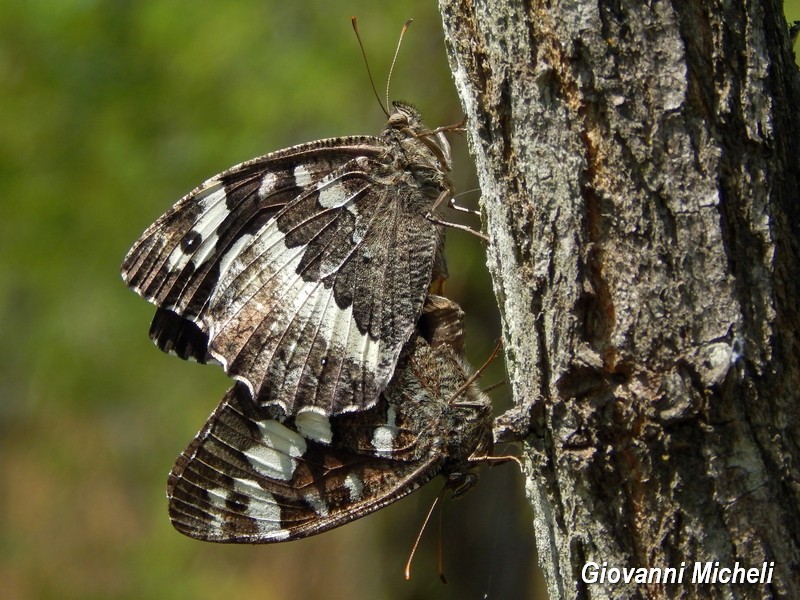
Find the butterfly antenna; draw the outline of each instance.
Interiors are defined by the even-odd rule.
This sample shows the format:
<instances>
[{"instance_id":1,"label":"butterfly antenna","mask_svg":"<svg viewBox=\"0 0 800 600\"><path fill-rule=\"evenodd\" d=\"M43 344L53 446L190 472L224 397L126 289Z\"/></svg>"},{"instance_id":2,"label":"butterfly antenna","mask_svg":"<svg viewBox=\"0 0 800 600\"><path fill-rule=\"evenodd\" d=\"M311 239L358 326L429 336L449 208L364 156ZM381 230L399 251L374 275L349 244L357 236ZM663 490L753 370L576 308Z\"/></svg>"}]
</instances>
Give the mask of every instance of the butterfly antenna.
<instances>
[{"instance_id":1,"label":"butterfly antenna","mask_svg":"<svg viewBox=\"0 0 800 600\"><path fill-rule=\"evenodd\" d=\"M405 567L405 579L408 581L411 577L411 565L423 533L430 519L434 509L438 504L447 488L445 487L437 496L431 506L424 520L416 539L414 543Z\"/></svg>"},{"instance_id":2,"label":"butterfly antenna","mask_svg":"<svg viewBox=\"0 0 800 600\"><path fill-rule=\"evenodd\" d=\"M498 339L491 354L481 367L472 374L467 380L452 396L448 402L452 402L474 383L495 359L502 345L502 341Z\"/></svg>"},{"instance_id":3,"label":"butterfly antenna","mask_svg":"<svg viewBox=\"0 0 800 600\"><path fill-rule=\"evenodd\" d=\"M377 101L382 110L385 114L387 118L389 117L388 104L384 107L378 94L371 72L368 62L367 57L357 26L357 21L355 16L351 16L351 21L362 55L368 75L372 90Z\"/></svg>"},{"instance_id":4,"label":"butterfly antenna","mask_svg":"<svg viewBox=\"0 0 800 600\"><path fill-rule=\"evenodd\" d=\"M438 560L437 564L439 577L443 584L448 584L444 573L443 564L443 504L441 504L438 513Z\"/></svg>"},{"instance_id":5,"label":"butterfly antenna","mask_svg":"<svg viewBox=\"0 0 800 600\"><path fill-rule=\"evenodd\" d=\"M482 393L486 394L493 391L498 388L503 386L507 384L508 382L506 378L504 378L499 381L486 387L481 389Z\"/></svg>"},{"instance_id":6,"label":"butterfly antenna","mask_svg":"<svg viewBox=\"0 0 800 600\"><path fill-rule=\"evenodd\" d=\"M399 52L403 38L408 29L413 21L413 19L408 19L404 24L399 37L397 45L388 75L386 89L386 111L388 115L389 103L389 93L391 78Z\"/></svg>"}]
</instances>

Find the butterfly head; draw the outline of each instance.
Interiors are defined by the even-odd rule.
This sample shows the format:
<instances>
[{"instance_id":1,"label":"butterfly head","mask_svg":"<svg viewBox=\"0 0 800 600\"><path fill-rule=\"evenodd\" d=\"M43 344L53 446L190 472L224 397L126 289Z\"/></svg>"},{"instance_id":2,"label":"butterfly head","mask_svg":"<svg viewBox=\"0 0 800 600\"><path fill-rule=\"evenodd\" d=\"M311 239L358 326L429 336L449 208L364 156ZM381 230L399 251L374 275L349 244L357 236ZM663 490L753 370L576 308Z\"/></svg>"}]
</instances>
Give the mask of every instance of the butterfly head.
<instances>
[{"instance_id":1,"label":"butterfly head","mask_svg":"<svg viewBox=\"0 0 800 600\"><path fill-rule=\"evenodd\" d=\"M443 132L439 131L434 132L424 125L419 111L410 104L400 101L393 101L391 110L384 133L385 137L398 140L402 143L405 140L411 140L418 141L432 153L440 164L444 171L450 171L452 167L452 160L450 146Z\"/></svg>"},{"instance_id":2,"label":"butterfly head","mask_svg":"<svg viewBox=\"0 0 800 600\"><path fill-rule=\"evenodd\" d=\"M405 102L395 100L392 104L392 109L387 124L387 128L402 130L409 130L419 133L425 130L420 113L416 108Z\"/></svg>"}]
</instances>

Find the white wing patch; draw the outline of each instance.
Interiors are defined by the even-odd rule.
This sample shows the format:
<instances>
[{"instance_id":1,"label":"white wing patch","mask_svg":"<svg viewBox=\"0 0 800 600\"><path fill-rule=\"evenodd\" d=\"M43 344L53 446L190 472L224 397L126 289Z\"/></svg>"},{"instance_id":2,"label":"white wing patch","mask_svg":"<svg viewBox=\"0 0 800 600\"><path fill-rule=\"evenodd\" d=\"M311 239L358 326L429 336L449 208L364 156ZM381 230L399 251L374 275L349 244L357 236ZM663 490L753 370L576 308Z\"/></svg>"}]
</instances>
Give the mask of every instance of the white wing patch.
<instances>
[{"instance_id":1,"label":"white wing patch","mask_svg":"<svg viewBox=\"0 0 800 600\"><path fill-rule=\"evenodd\" d=\"M229 490L219 487L206 489L206 494L210 503L214 509L206 513L210 520L204 525L213 535L224 536L224 526L225 522L223 516L224 513L227 509L227 501L229 494Z\"/></svg>"},{"instance_id":2,"label":"white wing patch","mask_svg":"<svg viewBox=\"0 0 800 600\"><path fill-rule=\"evenodd\" d=\"M273 494L265 490L255 481L244 479L234 479L234 490L239 493L249 498L246 515L256 521L259 532L262 537L279 541L285 539L289 536L289 532L281 528L281 520L280 507Z\"/></svg>"},{"instance_id":3,"label":"white wing patch","mask_svg":"<svg viewBox=\"0 0 800 600\"><path fill-rule=\"evenodd\" d=\"M333 434L329 417L314 410L305 409L307 410L301 410L295 418L295 425L302 436L306 438L326 445L330 444L333 438Z\"/></svg>"},{"instance_id":4,"label":"white wing patch","mask_svg":"<svg viewBox=\"0 0 800 600\"><path fill-rule=\"evenodd\" d=\"M376 427L373 433L372 441L372 445L375 450L377 455L386 458L390 457L393 451L393 447L394 441L398 434L398 428L396 424L396 413L393 407L389 406L387 413L387 420L386 424Z\"/></svg>"},{"instance_id":5,"label":"white wing patch","mask_svg":"<svg viewBox=\"0 0 800 600\"><path fill-rule=\"evenodd\" d=\"M211 520L205 525L210 532L219 537L228 537L229 533L225 530L226 522L225 516L229 511L228 502L234 498L234 491L248 498L246 516L254 520L257 526L260 538L278 541L288 539L290 532L281 528L281 519L280 508L273 494L265 490L254 481L243 479L233 479L233 489L221 487L215 487L208 489L206 493L210 503L215 509L207 513Z\"/></svg>"},{"instance_id":6,"label":"white wing patch","mask_svg":"<svg viewBox=\"0 0 800 600\"><path fill-rule=\"evenodd\" d=\"M275 188L278 181L278 177L274 172L266 172L263 177L258 192L259 197L263 199L267 198L272 192Z\"/></svg>"},{"instance_id":7,"label":"white wing patch","mask_svg":"<svg viewBox=\"0 0 800 600\"><path fill-rule=\"evenodd\" d=\"M250 244L254 236L251 234L244 234L234 242L220 260L220 276L224 276L237 256Z\"/></svg>"},{"instance_id":8,"label":"white wing patch","mask_svg":"<svg viewBox=\"0 0 800 600\"><path fill-rule=\"evenodd\" d=\"M305 500L316 514L321 517L326 517L329 513L329 509L328 505L320 496L318 492L314 491L308 493L303 496Z\"/></svg>"},{"instance_id":9,"label":"white wing patch","mask_svg":"<svg viewBox=\"0 0 800 600\"><path fill-rule=\"evenodd\" d=\"M364 485L357 475L351 472L346 477L344 481L345 486L348 490L351 502L359 501L363 496Z\"/></svg>"},{"instance_id":10,"label":"white wing patch","mask_svg":"<svg viewBox=\"0 0 800 600\"><path fill-rule=\"evenodd\" d=\"M209 304L226 307L224 313L234 316L248 303L257 292L274 281L276 286L276 294L289 292L288 283L295 272L304 251L304 246L288 249L284 241L284 235L279 229L275 221L270 221L257 236L249 236L247 243L236 247L237 253L229 251L226 256L225 271L221 272L219 282L209 300ZM273 267L269 270L254 268L253 264L269 264ZM246 276L247 280L237 281Z\"/></svg>"},{"instance_id":11,"label":"white wing patch","mask_svg":"<svg viewBox=\"0 0 800 600\"><path fill-rule=\"evenodd\" d=\"M352 197L352 193L347 190L342 183L337 180L322 181L317 189L319 196L319 204L325 208L335 208L344 205Z\"/></svg>"},{"instance_id":12,"label":"white wing patch","mask_svg":"<svg viewBox=\"0 0 800 600\"><path fill-rule=\"evenodd\" d=\"M259 443L243 452L255 470L266 478L288 481L292 478L299 458L305 453L307 447L305 439L300 435L274 420L257 422L261 435Z\"/></svg>"},{"instance_id":13,"label":"white wing patch","mask_svg":"<svg viewBox=\"0 0 800 600\"><path fill-rule=\"evenodd\" d=\"M304 188L308 186L313 182L313 178L308 168L304 165L297 165L293 170L294 183L297 187Z\"/></svg>"}]
</instances>

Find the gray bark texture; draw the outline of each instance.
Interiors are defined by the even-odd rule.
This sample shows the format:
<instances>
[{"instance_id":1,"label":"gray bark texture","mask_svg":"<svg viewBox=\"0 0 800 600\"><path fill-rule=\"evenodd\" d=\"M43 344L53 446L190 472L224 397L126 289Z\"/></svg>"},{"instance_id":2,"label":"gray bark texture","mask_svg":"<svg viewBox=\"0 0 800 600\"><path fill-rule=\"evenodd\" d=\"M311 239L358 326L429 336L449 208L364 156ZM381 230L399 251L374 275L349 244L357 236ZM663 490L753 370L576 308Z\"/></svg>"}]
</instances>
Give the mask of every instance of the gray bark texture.
<instances>
[{"instance_id":1,"label":"gray bark texture","mask_svg":"<svg viewBox=\"0 0 800 600\"><path fill-rule=\"evenodd\" d=\"M535 511L533 530L551 598L800 598L800 310L800 246L797 233L800 220L800 86L780 2L768 0L684 2L630 0L564 1L440 0L450 63L465 113L470 147L477 164L489 243L488 262L501 312L510 385L516 408L500 418L499 436L524 438L528 498ZM584 583L580 572L588 561L615 567L688 567L682 584ZM759 567L774 561L772 583L700 585L689 582L693 563L718 560L720 567Z\"/></svg>"}]
</instances>

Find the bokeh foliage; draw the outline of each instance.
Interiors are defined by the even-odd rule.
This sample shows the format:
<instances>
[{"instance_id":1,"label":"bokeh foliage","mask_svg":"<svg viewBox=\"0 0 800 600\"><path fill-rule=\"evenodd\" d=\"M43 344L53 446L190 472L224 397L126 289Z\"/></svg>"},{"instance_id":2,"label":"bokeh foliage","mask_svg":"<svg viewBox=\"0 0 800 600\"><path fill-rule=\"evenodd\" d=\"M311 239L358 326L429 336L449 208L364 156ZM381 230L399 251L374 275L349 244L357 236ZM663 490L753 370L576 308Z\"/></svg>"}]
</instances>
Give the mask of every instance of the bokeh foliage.
<instances>
[{"instance_id":1,"label":"bokeh foliage","mask_svg":"<svg viewBox=\"0 0 800 600\"><path fill-rule=\"evenodd\" d=\"M146 337L152 308L125 288L118 275L120 260L141 231L175 200L209 176L237 162L296 143L329 136L379 132L385 119L373 96L348 18L357 14L378 87L382 87L402 22L415 17L392 80L393 96L414 102L432 125L455 123L462 117L446 62L439 17L434 2L379 3L353 2L189 2L63 0L4 3L0 29L0 277L0 477L0 578L3 598L398 598L529 597L532 577L529 515L521 508L521 477L508 465L486 475L476 491L447 507L443 534L449 586L440 585L435 572L436 527L426 535L411 583L402 580L403 563L438 483L377 515L313 539L264 547L221 546L193 541L173 532L166 515L165 480L173 459L194 435L229 384L219 369L184 363L158 352ZM483 362L500 331L480 241L457 232L448 235L451 278L446 292L468 311L468 345L473 363ZM463 140L455 137L459 190L476 187ZM499 363L486 383L503 377ZM477 193L463 199L475 205Z\"/></svg>"}]
</instances>

